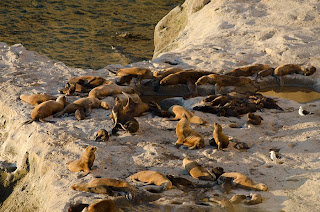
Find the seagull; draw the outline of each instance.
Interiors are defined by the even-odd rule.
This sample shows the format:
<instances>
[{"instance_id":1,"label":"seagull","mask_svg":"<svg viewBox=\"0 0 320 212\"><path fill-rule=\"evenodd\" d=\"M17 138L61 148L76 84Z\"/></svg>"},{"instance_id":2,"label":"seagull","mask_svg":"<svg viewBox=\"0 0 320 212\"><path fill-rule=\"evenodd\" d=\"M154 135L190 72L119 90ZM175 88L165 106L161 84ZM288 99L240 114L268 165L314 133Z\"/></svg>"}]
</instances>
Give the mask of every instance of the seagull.
<instances>
[{"instance_id":1,"label":"seagull","mask_svg":"<svg viewBox=\"0 0 320 212\"><path fill-rule=\"evenodd\" d=\"M313 114L312 112L307 111L302 108L302 106L300 106L299 109L298 114L299 112L299 115L303 116Z\"/></svg>"},{"instance_id":2,"label":"seagull","mask_svg":"<svg viewBox=\"0 0 320 212\"><path fill-rule=\"evenodd\" d=\"M271 151L270 152L270 157L272 161L277 161L275 160L282 158L279 156L279 152L277 152L273 150Z\"/></svg>"}]
</instances>

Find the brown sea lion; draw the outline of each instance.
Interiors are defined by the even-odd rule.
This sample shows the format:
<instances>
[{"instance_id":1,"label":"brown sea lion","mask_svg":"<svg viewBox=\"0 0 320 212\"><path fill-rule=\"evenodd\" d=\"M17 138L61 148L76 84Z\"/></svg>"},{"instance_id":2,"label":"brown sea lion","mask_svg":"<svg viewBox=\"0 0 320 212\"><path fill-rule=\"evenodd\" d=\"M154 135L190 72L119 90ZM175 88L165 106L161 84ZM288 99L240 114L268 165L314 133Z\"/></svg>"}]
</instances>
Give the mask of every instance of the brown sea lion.
<instances>
[{"instance_id":1,"label":"brown sea lion","mask_svg":"<svg viewBox=\"0 0 320 212\"><path fill-rule=\"evenodd\" d=\"M181 68L177 67L169 67L162 71L154 71L153 76L160 79L160 80L167 76L171 74L173 74L184 71L192 71L190 70L185 70Z\"/></svg>"},{"instance_id":2,"label":"brown sea lion","mask_svg":"<svg viewBox=\"0 0 320 212\"><path fill-rule=\"evenodd\" d=\"M112 108L112 112L110 115L110 117L113 121L114 125L112 130L112 134L116 134L119 128L121 128L127 132L132 133L134 133L138 131L139 129L139 124L137 120L131 116L125 113L124 113L122 104L121 103L119 99L119 98L116 97L114 107Z\"/></svg>"},{"instance_id":3,"label":"brown sea lion","mask_svg":"<svg viewBox=\"0 0 320 212\"><path fill-rule=\"evenodd\" d=\"M178 138L175 144L178 146L183 145L187 146L190 148L188 149L202 148L205 146L204 142L204 138L198 133L192 129L191 129L189 120L187 119L186 115L183 115L183 116L177 124L176 127L176 134Z\"/></svg>"},{"instance_id":4,"label":"brown sea lion","mask_svg":"<svg viewBox=\"0 0 320 212\"><path fill-rule=\"evenodd\" d=\"M194 113L193 113L182 106L178 105L174 105L170 107L168 111L175 115L176 116L172 119L170 120L179 120L184 116L182 115L186 115L186 116L190 122L191 123L198 124L202 125L207 123L208 122L198 116L195 116Z\"/></svg>"},{"instance_id":5,"label":"brown sea lion","mask_svg":"<svg viewBox=\"0 0 320 212\"><path fill-rule=\"evenodd\" d=\"M69 163L68 165L68 169L72 172L76 172L83 171L85 175L89 174L90 171L92 166L95 159L95 153L97 148L93 146L88 146L83 154L79 159Z\"/></svg>"},{"instance_id":6,"label":"brown sea lion","mask_svg":"<svg viewBox=\"0 0 320 212\"><path fill-rule=\"evenodd\" d=\"M83 108L80 108L76 110L74 115L76 119L80 121L81 120L85 119L86 115L85 112Z\"/></svg>"},{"instance_id":7,"label":"brown sea lion","mask_svg":"<svg viewBox=\"0 0 320 212\"><path fill-rule=\"evenodd\" d=\"M187 158L184 158L183 161L183 166L193 178L201 180L210 181L215 181L216 179L215 175L209 172L208 170L204 168L199 164L198 163Z\"/></svg>"},{"instance_id":8,"label":"brown sea lion","mask_svg":"<svg viewBox=\"0 0 320 212\"><path fill-rule=\"evenodd\" d=\"M275 68L274 70L274 68L270 68L268 69L262 70L258 72L256 78L255 77L256 81L258 78L262 79L262 77L273 76Z\"/></svg>"},{"instance_id":9,"label":"brown sea lion","mask_svg":"<svg viewBox=\"0 0 320 212\"><path fill-rule=\"evenodd\" d=\"M55 102L54 100L49 100L42 103L36 106L33 110L31 114L31 120L24 122L24 124L29 124L33 122L34 121L36 121L47 122L43 119L50 116L54 114L63 110L64 106L66 103L66 98L65 96L61 96L57 98Z\"/></svg>"},{"instance_id":10,"label":"brown sea lion","mask_svg":"<svg viewBox=\"0 0 320 212\"><path fill-rule=\"evenodd\" d=\"M140 181L148 184L148 185L152 184L163 187L163 190L168 190L172 188L172 182L164 175L156 171L152 171L148 170L149 171L141 171L134 174L129 177L133 182Z\"/></svg>"},{"instance_id":11,"label":"brown sea lion","mask_svg":"<svg viewBox=\"0 0 320 212\"><path fill-rule=\"evenodd\" d=\"M236 185L234 186L238 186L242 188L249 189L253 189L257 190L264 191L268 190L268 188L265 184L261 183L256 183L250 178L243 174L236 172L229 172L221 175L220 178L222 177L226 177L233 178L233 183Z\"/></svg>"},{"instance_id":12,"label":"brown sea lion","mask_svg":"<svg viewBox=\"0 0 320 212\"><path fill-rule=\"evenodd\" d=\"M239 204L242 200L246 199L246 195L234 195L230 200L231 203L234 204Z\"/></svg>"},{"instance_id":13,"label":"brown sea lion","mask_svg":"<svg viewBox=\"0 0 320 212\"><path fill-rule=\"evenodd\" d=\"M254 113L249 112L247 115L248 120L247 123L250 124L257 125L261 124L261 122L263 119L261 116L253 114Z\"/></svg>"},{"instance_id":14,"label":"brown sea lion","mask_svg":"<svg viewBox=\"0 0 320 212\"><path fill-rule=\"evenodd\" d=\"M116 207L116 206L113 200L109 199L102 199L104 200L100 200L88 206L88 212L115 212L119 211Z\"/></svg>"},{"instance_id":15,"label":"brown sea lion","mask_svg":"<svg viewBox=\"0 0 320 212\"><path fill-rule=\"evenodd\" d=\"M131 67L133 68L126 68L118 70L116 74L120 77L117 81L116 83L119 85L126 83L130 84L130 81L133 79L131 78L136 78L138 83L141 83L141 80L144 79L151 79L153 78L153 74L150 69L135 67Z\"/></svg>"},{"instance_id":16,"label":"brown sea lion","mask_svg":"<svg viewBox=\"0 0 320 212\"><path fill-rule=\"evenodd\" d=\"M98 142L103 142L101 141L107 142L109 140L109 136L108 132L104 129L99 129L95 135L95 141Z\"/></svg>"},{"instance_id":17,"label":"brown sea lion","mask_svg":"<svg viewBox=\"0 0 320 212\"><path fill-rule=\"evenodd\" d=\"M69 114L74 113L78 109L82 109L86 112L87 112L94 108L100 108L109 109L109 107L108 103L105 102L98 99L99 98L91 97L85 97L77 100L72 103L67 105L63 110L55 115L57 117L58 117L65 114L65 113Z\"/></svg>"},{"instance_id":18,"label":"brown sea lion","mask_svg":"<svg viewBox=\"0 0 320 212\"><path fill-rule=\"evenodd\" d=\"M123 92L130 93L134 93L134 89L129 86L121 86L114 84L106 84L108 85L103 85L93 88L89 93L88 97L95 97L99 99L105 98L105 97L113 95L122 93Z\"/></svg>"},{"instance_id":19,"label":"brown sea lion","mask_svg":"<svg viewBox=\"0 0 320 212\"><path fill-rule=\"evenodd\" d=\"M255 65L251 65L243 67L237 68L233 70L226 74L227 75L229 75L237 77L244 76L244 77L251 76L255 73L262 70L270 69L271 67L270 65L264 64L253 64Z\"/></svg>"},{"instance_id":20,"label":"brown sea lion","mask_svg":"<svg viewBox=\"0 0 320 212\"><path fill-rule=\"evenodd\" d=\"M274 75L277 76L282 76L290 74L299 74L304 75L306 73L306 69L303 67L299 65L295 64L285 64L277 67L274 71Z\"/></svg>"},{"instance_id":21,"label":"brown sea lion","mask_svg":"<svg viewBox=\"0 0 320 212\"><path fill-rule=\"evenodd\" d=\"M124 113L133 117L141 116L143 113L149 110L149 105L141 101L137 102L135 102L128 94L127 98L128 98L126 106L124 106L123 111Z\"/></svg>"},{"instance_id":22,"label":"brown sea lion","mask_svg":"<svg viewBox=\"0 0 320 212\"><path fill-rule=\"evenodd\" d=\"M25 94L21 94L20 97L21 100L26 102L30 104L35 106L41 104L43 102L50 100L56 100L56 97L46 94L35 94L29 95Z\"/></svg>"},{"instance_id":23,"label":"brown sea lion","mask_svg":"<svg viewBox=\"0 0 320 212\"><path fill-rule=\"evenodd\" d=\"M122 104L122 105L126 105L128 103L128 99L130 98L135 102L142 102L142 101L140 97L140 96L136 93L129 94L124 92L120 94L113 95L114 99L116 97L118 97Z\"/></svg>"},{"instance_id":24,"label":"brown sea lion","mask_svg":"<svg viewBox=\"0 0 320 212\"><path fill-rule=\"evenodd\" d=\"M255 87L257 87L257 85L254 81L249 78L243 77L238 77L227 75L214 74L210 74L199 78L198 79L195 84L198 86L200 85L209 84L214 84L212 85L218 84L218 86L247 86L251 85Z\"/></svg>"},{"instance_id":25,"label":"brown sea lion","mask_svg":"<svg viewBox=\"0 0 320 212\"><path fill-rule=\"evenodd\" d=\"M86 88L82 85L78 84L71 84L67 83L65 87L65 88L59 90L58 89L59 93L69 95L67 96L72 95L76 92L80 93L84 93L88 92Z\"/></svg>"},{"instance_id":26,"label":"brown sea lion","mask_svg":"<svg viewBox=\"0 0 320 212\"><path fill-rule=\"evenodd\" d=\"M244 201L244 204L249 205L253 205L257 204L262 203L262 199L263 200L261 195L257 193L251 193L250 195L251 199L249 200Z\"/></svg>"},{"instance_id":27,"label":"brown sea lion","mask_svg":"<svg viewBox=\"0 0 320 212\"><path fill-rule=\"evenodd\" d=\"M75 184L71 186L71 189L80 191L89 192L91 188L102 186L106 186L112 189L113 191L124 192L127 199L132 200L135 195L135 190L130 184L123 180L110 178L97 178L92 180L88 183L85 183Z\"/></svg>"},{"instance_id":28,"label":"brown sea lion","mask_svg":"<svg viewBox=\"0 0 320 212\"><path fill-rule=\"evenodd\" d=\"M186 84L189 82L193 83L194 84L197 80L199 78L206 75L211 74L210 72L200 71L181 71L183 72L179 72L171 74L165 77L160 81L160 85L162 86L171 85L182 84Z\"/></svg>"},{"instance_id":29,"label":"brown sea lion","mask_svg":"<svg viewBox=\"0 0 320 212\"><path fill-rule=\"evenodd\" d=\"M215 141L215 142L217 145L219 150L222 150L223 148L227 148L229 144L229 139L222 131L222 126L219 124L215 122L214 125L213 137Z\"/></svg>"}]
</instances>

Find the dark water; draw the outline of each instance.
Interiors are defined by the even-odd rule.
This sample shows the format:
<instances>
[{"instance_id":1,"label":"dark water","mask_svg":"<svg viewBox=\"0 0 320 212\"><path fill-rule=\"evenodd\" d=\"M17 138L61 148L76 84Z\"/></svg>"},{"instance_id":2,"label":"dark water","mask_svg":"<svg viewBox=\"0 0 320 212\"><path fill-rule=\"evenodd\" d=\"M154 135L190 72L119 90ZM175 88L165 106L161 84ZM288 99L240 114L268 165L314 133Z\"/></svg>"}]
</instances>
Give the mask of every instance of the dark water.
<instances>
[{"instance_id":1,"label":"dark water","mask_svg":"<svg viewBox=\"0 0 320 212\"><path fill-rule=\"evenodd\" d=\"M287 86L289 87L277 87L271 88L264 90L259 91L259 93L260 93L267 96L278 97L293 100L300 103L306 103L318 100L320 100L320 93L317 92L309 88L297 87L291 87Z\"/></svg>"},{"instance_id":2,"label":"dark water","mask_svg":"<svg viewBox=\"0 0 320 212\"><path fill-rule=\"evenodd\" d=\"M124 65L136 61L151 59L153 54L153 34L154 28L158 21L168 13L173 8L178 5L182 4L185 0L46 0L0 0L0 41L12 45L12 44L21 43L28 49L46 55L50 58L61 61L70 66L84 68L100 69L109 64L119 63ZM130 33L126 37L124 33Z\"/></svg>"}]
</instances>

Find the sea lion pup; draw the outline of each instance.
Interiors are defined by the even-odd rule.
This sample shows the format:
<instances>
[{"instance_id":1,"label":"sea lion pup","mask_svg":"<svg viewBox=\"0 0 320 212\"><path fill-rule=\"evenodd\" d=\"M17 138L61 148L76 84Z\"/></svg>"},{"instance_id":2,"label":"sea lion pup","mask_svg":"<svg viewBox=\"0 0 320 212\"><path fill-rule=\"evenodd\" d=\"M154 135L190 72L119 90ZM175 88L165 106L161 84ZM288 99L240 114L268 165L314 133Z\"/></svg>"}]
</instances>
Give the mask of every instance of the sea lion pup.
<instances>
[{"instance_id":1,"label":"sea lion pup","mask_svg":"<svg viewBox=\"0 0 320 212\"><path fill-rule=\"evenodd\" d=\"M135 190L130 184L123 180L110 178L96 178L87 183L85 183L75 184L71 186L71 189L80 191L89 192L93 191L94 190L93 188L106 186L114 191L118 192L122 192L124 193L126 198L130 200L132 200L135 195Z\"/></svg>"},{"instance_id":2,"label":"sea lion pup","mask_svg":"<svg viewBox=\"0 0 320 212\"><path fill-rule=\"evenodd\" d=\"M109 107L108 103L105 102L98 99L99 98L91 97L85 97L77 100L72 103L67 105L63 110L55 115L57 117L64 115L65 113L69 114L74 113L78 109L84 109L85 112L87 112L94 108L98 108L109 109Z\"/></svg>"},{"instance_id":3,"label":"sea lion pup","mask_svg":"<svg viewBox=\"0 0 320 212\"><path fill-rule=\"evenodd\" d=\"M123 108L122 104L119 99L116 96L114 108L113 106L112 111L112 112L110 115L110 117L113 121L114 125L112 130L112 134L116 134L119 128L121 128L127 132L132 133L133 133L137 132L139 128L139 124L137 120L131 116L123 112Z\"/></svg>"},{"instance_id":4,"label":"sea lion pup","mask_svg":"<svg viewBox=\"0 0 320 212\"><path fill-rule=\"evenodd\" d=\"M21 94L20 97L21 100L35 106L41 104L43 102L50 100L56 100L56 97L46 94L35 94L29 95L25 94Z\"/></svg>"},{"instance_id":5,"label":"sea lion pup","mask_svg":"<svg viewBox=\"0 0 320 212\"><path fill-rule=\"evenodd\" d=\"M237 68L233 70L226 74L227 75L229 75L237 77L243 76L246 77L251 76L255 73L259 71L265 70L271 68L271 66L266 64L253 64L255 65L251 65L243 67Z\"/></svg>"},{"instance_id":6,"label":"sea lion pup","mask_svg":"<svg viewBox=\"0 0 320 212\"><path fill-rule=\"evenodd\" d=\"M80 93L84 93L88 92L86 88L82 85L78 84L73 84L67 83L65 86L65 88L58 90L60 94L72 95L76 92Z\"/></svg>"},{"instance_id":7,"label":"sea lion pup","mask_svg":"<svg viewBox=\"0 0 320 212\"><path fill-rule=\"evenodd\" d=\"M306 69L305 76L309 76L315 73L316 71L316 67L312 66L310 67L309 67Z\"/></svg>"},{"instance_id":8,"label":"sea lion pup","mask_svg":"<svg viewBox=\"0 0 320 212\"><path fill-rule=\"evenodd\" d=\"M47 122L43 119L50 116L54 114L63 110L64 106L66 103L66 98L65 96L61 96L57 98L55 102L54 100L49 100L42 103L36 106L33 110L31 114L31 120L24 122L24 124L29 124L33 122L34 121L36 121Z\"/></svg>"},{"instance_id":9,"label":"sea lion pup","mask_svg":"<svg viewBox=\"0 0 320 212\"><path fill-rule=\"evenodd\" d=\"M105 79L105 78L98 76L82 76L80 77L75 77L70 79L67 83L65 87L67 88L71 86L70 85L75 84L73 85L78 84L83 86L86 88L94 88L101 85L106 84L113 84L113 82ZM69 86L68 84L69 83Z\"/></svg>"},{"instance_id":10,"label":"sea lion pup","mask_svg":"<svg viewBox=\"0 0 320 212\"><path fill-rule=\"evenodd\" d=\"M74 115L75 117L78 121L85 119L86 115L84 109L82 108L80 108L76 110Z\"/></svg>"},{"instance_id":11,"label":"sea lion pup","mask_svg":"<svg viewBox=\"0 0 320 212\"><path fill-rule=\"evenodd\" d=\"M247 112L247 116L248 120L247 123L250 124L257 125L261 124L261 122L263 119L261 116L253 114L254 113L249 112L248 114Z\"/></svg>"},{"instance_id":12,"label":"sea lion pup","mask_svg":"<svg viewBox=\"0 0 320 212\"><path fill-rule=\"evenodd\" d=\"M196 162L191 160L187 158L184 158L183 161L183 166L193 178L200 180L209 181L215 181L216 179L215 175L211 173L206 169L204 168Z\"/></svg>"},{"instance_id":13,"label":"sea lion pup","mask_svg":"<svg viewBox=\"0 0 320 212\"><path fill-rule=\"evenodd\" d=\"M177 124L176 127L176 134L178 138L175 144L179 147L179 146L184 145L189 147L189 149L202 148L205 146L204 142L204 138L198 133L195 131L191 129L189 120L187 119L186 115L183 115L183 116Z\"/></svg>"},{"instance_id":14,"label":"sea lion pup","mask_svg":"<svg viewBox=\"0 0 320 212\"><path fill-rule=\"evenodd\" d=\"M135 67L131 67L133 68L126 68L118 70L116 74L120 77L117 81L116 84L121 85L125 83L131 84L130 83L130 81L133 79L131 78L136 78L138 83L140 84L142 79L151 79L153 78L153 74L150 69Z\"/></svg>"},{"instance_id":15,"label":"sea lion pup","mask_svg":"<svg viewBox=\"0 0 320 212\"><path fill-rule=\"evenodd\" d=\"M253 205L257 204L262 203L262 199L263 200L261 195L256 193L251 193L250 195L251 199L249 200L244 201L244 204L249 205Z\"/></svg>"},{"instance_id":16,"label":"sea lion pup","mask_svg":"<svg viewBox=\"0 0 320 212\"><path fill-rule=\"evenodd\" d=\"M198 124L202 125L207 123L208 122L198 116L194 115L194 113L193 113L182 106L178 105L174 105L170 107L168 111L172 113L172 114L176 116L172 119L169 120L179 120L184 116L182 115L186 115L186 116L190 122L191 123Z\"/></svg>"},{"instance_id":17,"label":"sea lion pup","mask_svg":"<svg viewBox=\"0 0 320 212\"><path fill-rule=\"evenodd\" d=\"M87 211L90 212L118 212L119 210L117 209L115 204L113 200L109 199L102 199L104 200L100 200L90 205L89 206Z\"/></svg>"},{"instance_id":18,"label":"sea lion pup","mask_svg":"<svg viewBox=\"0 0 320 212\"><path fill-rule=\"evenodd\" d=\"M88 146L83 154L79 159L69 163L68 165L68 169L72 172L76 172L83 171L85 175L89 174L90 171L92 166L95 159L95 153L97 148L93 146Z\"/></svg>"},{"instance_id":19,"label":"sea lion pup","mask_svg":"<svg viewBox=\"0 0 320 212\"><path fill-rule=\"evenodd\" d=\"M128 94L127 97L128 98L126 106L123 109L123 111L124 113L133 117L141 116L143 113L149 110L149 106L145 103L141 101L137 102L135 102Z\"/></svg>"},{"instance_id":20,"label":"sea lion pup","mask_svg":"<svg viewBox=\"0 0 320 212\"><path fill-rule=\"evenodd\" d=\"M93 88L89 93L88 97L95 97L99 99L105 98L105 97L113 95L123 93L121 92L130 93L134 93L134 89L129 86L121 86L114 84L106 84L108 85L103 85Z\"/></svg>"},{"instance_id":21,"label":"sea lion pup","mask_svg":"<svg viewBox=\"0 0 320 212\"><path fill-rule=\"evenodd\" d=\"M146 183L149 185L153 184L161 187L161 191L168 190L172 188L172 182L164 175L156 171L152 171L149 170L145 171L141 171L129 176L130 180L131 180L134 182L140 181Z\"/></svg>"},{"instance_id":22,"label":"sea lion pup","mask_svg":"<svg viewBox=\"0 0 320 212\"><path fill-rule=\"evenodd\" d=\"M107 142L109 140L109 136L108 132L104 129L99 129L95 135L95 141L98 142L103 142L101 141Z\"/></svg>"},{"instance_id":23,"label":"sea lion pup","mask_svg":"<svg viewBox=\"0 0 320 212\"><path fill-rule=\"evenodd\" d=\"M223 148L227 148L229 144L229 138L225 135L224 134L222 131L222 126L219 124L215 122L214 125L213 137L215 141L215 142L217 145L219 150L222 150Z\"/></svg>"},{"instance_id":24,"label":"sea lion pup","mask_svg":"<svg viewBox=\"0 0 320 212\"><path fill-rule=\"evenodd\" d=\"M243 174L236 172L229 172L221 175L219 178L223 178L221 180L226 177L233 178L233 184L236 186L238 186L245 189L252 189L257 190L264 191L268 190L268 188L265 184L261 183L256 183L250 178Z\"/></svg>"}]
</instances>

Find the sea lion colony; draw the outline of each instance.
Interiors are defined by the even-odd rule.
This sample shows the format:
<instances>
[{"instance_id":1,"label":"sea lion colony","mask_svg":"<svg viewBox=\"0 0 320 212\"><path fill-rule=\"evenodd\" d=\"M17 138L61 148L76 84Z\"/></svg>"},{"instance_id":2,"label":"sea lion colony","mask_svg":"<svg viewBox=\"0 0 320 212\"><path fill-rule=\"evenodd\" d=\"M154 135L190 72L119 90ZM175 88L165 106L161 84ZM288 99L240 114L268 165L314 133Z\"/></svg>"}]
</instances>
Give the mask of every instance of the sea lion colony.
<instances>
[{"instance_id":1,"label":"sea lion colony","mask_svg":"<svg viewBox=\"0 0 320 212\"><path fill-rule=\"evenodd\" d=\"M117 130L122 129L128 133L136 133L139 129L139 122L133 117L142 115L147 112L163 117L175 116L172 120L181 120L177 123L176 130L177 138L176 145L185 145L192 149L199 149L206 146L203 136L191 127L190 123L203 125L208 122L180 105L174 105L167 111L154 102L147 104L142 101L130 85L131 79L136 78L135 82L141 86L142 80L149 80L147 84L153 83L154 90L159 90L160 86L180 84L187 84L189 88L208 83L217 86L245 86L251 84L257 87L256 79L271 75L276 77L281 77L287 74L302 74L308 77L316 71L315 67L306 68L296 65L288 64L272 68L268 65L258 64L234 69L226 75L221 75L207 72L191 70L185 70L178 68L170 68L160 72L153 72L149 69L135 68L121 69L116 73L119 77L115 83L100 77L92 76L76 77L69 80L60 92L69 95L75 95L84 92L89 96L81 98L68 105L65 96L59 97L54 101L55 97L46 94L42 95L37 94L28 96L23 94L20 99L36 106L31 115L31 120L24 123L30 123L34 121L46 121L43 119L53 115L60 117L65 114L77 113L78 121L86 117L92 109L100 107L107 110L111 108L110 118L114 124L110 134L104 129L99 130L96 135L96 141L108 141L109 137L117 135ZM226 94L214 94L204 97L200 105L192 109L204 112L212 113L218 116L233 117L239 117L244 114L248 114L248 123L256 125L261 123L262 117L252 114L258 110L263 112L264 108L282 110L272 98L267 98L260 94L251 91L243 93L234 92ZM225 173L221 167L214 168L212 172L202 166L195 161L185 158L183 162L183 168L195 179L216 182L218 183L205 185L213 189L217 186L226 193L237 187L265 191L269 188L264 183L256 183L249 177L243 174L235 172L229 172ZM137 188L124 180L108 178L99 178L87 183L74 184L71 188L75 190L104 194L110 196L123 195L129 200L134 200ZM145 189L154 192L163 192L173 188L186 189L197 189L194 183L184 178L172 176L149 170L145 170L131 175L128 179L158 186L161 189ZM68 164L68 169L73 172L84 171L85 175L89 174L94 162L96 147L88 146L81 158ZM223 151L229 146L229 138L222 132L223 128L219 123L214 123L214 130L208 126L203 126L213 133L212 146ZM91 204L88 211L97 211L93 208L106 204L112 212L117 210L112 200ZM261 194L251 194L252 199L243 203L248 205L262 203ZM244 194L225 201L231 204L238 203L247 198ZM108 96L115 96L115 105L112 107L102 100ZM235 149L240 143L244 150L250 148L243 142L236 142ZM125 107L117 95L122 94L126 100ZM245 78L255 76L255 79ZM125 83L129 86L119 86ZM134 100L131 95L137 95ZM190 91L196 93L196 89Z\"/></svg>"}]
</instances>

